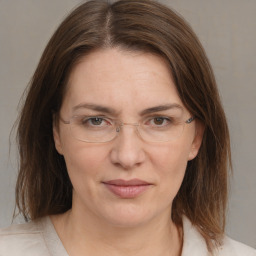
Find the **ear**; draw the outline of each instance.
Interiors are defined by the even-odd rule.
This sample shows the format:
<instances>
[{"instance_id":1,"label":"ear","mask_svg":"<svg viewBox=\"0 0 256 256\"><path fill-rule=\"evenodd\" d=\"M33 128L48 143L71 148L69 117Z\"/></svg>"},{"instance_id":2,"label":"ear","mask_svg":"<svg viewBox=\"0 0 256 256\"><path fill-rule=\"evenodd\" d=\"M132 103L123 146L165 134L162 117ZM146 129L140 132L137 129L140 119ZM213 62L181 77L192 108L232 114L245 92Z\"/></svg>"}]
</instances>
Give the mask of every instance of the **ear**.
<instances>
[{"instance_id":1,"label":"ear","mask_svg":"<svg viewBox=\"0 0 256 256\"><path fill-rule=\"evenodd\" d=\"M188 158L188 160L193 160L197 155L201 145L203 138L205 127L205 125L200 121L196 119L195 121L196 123L195 132L195 136L191 146L191 149Z\"/></svg>"},{"instance_id":2,"label":"ear","mask_svg":"<svg viewBox=\"0 0 256 256\"><path fill-rule=\"evenodd\" d=\"M53 135L55 146L56 149L59 154L63 155L62 145L59 132L59 127L57 127L57 125L55 121L53 121Z\"/></svg>"}]
</instances>

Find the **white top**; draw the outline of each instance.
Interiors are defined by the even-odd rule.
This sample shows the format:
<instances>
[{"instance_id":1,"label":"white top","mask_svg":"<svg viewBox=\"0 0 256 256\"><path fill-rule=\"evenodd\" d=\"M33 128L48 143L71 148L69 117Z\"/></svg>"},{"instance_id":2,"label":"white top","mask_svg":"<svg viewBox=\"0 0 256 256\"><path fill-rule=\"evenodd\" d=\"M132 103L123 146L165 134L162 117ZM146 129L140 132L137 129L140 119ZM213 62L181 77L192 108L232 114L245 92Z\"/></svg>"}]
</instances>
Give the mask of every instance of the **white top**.
<instances>
[{"instance_id":1,"label":"white top","mask_svg":"<svg viewBox=\"0 0 256 256\"><path fill-rule=\"evenodd\" d=\"M32 221L28 223L10 226L10 227L0 230L0 256L68 256L68 255L61 241L58 236L52 223L49 217L45 217L36 221ZM182 256L209 256L205 242L203 238L197 230L185 216L183 219L183 225L184 239L182 252ZM219 249L219 253L215 256L256 256L256 250L250 247L226 237L225 237L223 246Z\"/></svg>"}]
</instances>

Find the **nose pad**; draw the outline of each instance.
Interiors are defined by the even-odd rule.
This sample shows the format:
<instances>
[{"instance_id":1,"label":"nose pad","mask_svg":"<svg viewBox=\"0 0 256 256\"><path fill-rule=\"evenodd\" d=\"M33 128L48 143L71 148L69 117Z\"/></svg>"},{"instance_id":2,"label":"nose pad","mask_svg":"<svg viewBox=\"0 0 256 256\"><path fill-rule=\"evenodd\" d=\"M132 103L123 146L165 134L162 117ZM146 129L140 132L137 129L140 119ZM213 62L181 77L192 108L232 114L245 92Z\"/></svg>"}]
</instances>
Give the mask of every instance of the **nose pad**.
<instances>
[{"instance_id":1,"label":"nose pad","mask_svg":"<svg viewBox=\"0 0 256 256\"><path fill-rule=\"evenodd\" d=\"M140 136L139 128L138 130L139 124L137 123L123 123L119 124L116 128L117 137L119 135L122 129L120 128L127 125L128 126L134 126L135 130L136 133L139 138L142 139L141 134Z\"/></svg>"}]
</instances>

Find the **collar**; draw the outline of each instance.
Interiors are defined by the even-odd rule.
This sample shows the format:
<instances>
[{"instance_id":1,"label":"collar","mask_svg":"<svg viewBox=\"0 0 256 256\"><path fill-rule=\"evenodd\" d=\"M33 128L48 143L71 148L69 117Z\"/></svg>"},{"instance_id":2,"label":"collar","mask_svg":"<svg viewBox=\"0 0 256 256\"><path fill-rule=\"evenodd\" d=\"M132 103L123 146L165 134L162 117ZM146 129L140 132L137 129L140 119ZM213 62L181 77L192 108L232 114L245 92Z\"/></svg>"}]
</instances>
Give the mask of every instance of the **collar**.
<instances>
[{"instance_id":1,"label":"collar","mask_svg":"<svg viewBox=\"0 0 256 256\"><path fill-rule=\"evenodd\" d=\"M189 219L185 216L183 216L183 242L182 255L180 256L208 256L209 254L206 243L204 239L196 228L197 227L193 226Z\"/></svg>"}]
</instances>

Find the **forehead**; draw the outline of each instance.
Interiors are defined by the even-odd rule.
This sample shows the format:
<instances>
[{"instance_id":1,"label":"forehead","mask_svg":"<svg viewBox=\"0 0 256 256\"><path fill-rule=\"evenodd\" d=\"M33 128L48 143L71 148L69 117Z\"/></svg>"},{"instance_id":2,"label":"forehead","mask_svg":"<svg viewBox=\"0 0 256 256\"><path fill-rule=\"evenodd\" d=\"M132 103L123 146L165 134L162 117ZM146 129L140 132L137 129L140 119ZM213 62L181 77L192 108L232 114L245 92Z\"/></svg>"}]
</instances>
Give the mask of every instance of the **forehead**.
<instances>
[{"instance_id":1,"label":"forehead","mask_svg":"<svg viewBox=\"0 0 256 256\"><path fill-rule=\"evenodd\" d=\"M63 104L66 107L72 108L79 104L100 104L121 110L129 108L140 111L144 108L165 104L178 104L184 107L177 92L167 61L155 54L138 52L130 52L116 48L112 49L104 49L95 51L82 58L73 69L69 78L67 89Z\"/></svg>"}]
</instances>

